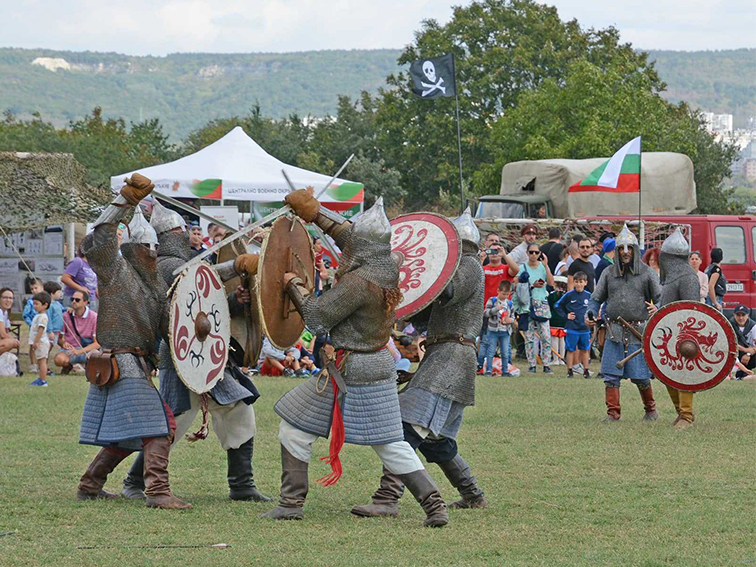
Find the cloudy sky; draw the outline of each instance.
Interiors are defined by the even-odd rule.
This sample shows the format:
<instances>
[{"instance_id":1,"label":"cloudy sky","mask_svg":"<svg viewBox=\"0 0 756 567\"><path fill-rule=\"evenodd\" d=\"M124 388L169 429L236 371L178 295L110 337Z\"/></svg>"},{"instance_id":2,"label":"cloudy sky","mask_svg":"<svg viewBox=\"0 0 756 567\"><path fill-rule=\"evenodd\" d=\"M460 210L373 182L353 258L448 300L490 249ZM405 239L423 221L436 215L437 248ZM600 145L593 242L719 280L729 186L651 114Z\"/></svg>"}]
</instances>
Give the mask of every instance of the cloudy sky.
<instances>
[{"instance_id":1,"label":"cloudy sky","mask_svg":"<svg viewBox=\"0 0 756 567\"><path fill-rule=\"evenodd\" d=\"M451 5L468 4L467 0L276 0L0 0L0 46L70 50L110 51L136 55L163 55L176 52L278 52L320 49L400 48L411 42L421 20L432 18L444 23L451 17ZM552 0L563 19L577 18L583 27L603 27L614 25L621 31L622 39L640 48L686 50L756 47L756 0Z\"/></svg>"}]
</instances>

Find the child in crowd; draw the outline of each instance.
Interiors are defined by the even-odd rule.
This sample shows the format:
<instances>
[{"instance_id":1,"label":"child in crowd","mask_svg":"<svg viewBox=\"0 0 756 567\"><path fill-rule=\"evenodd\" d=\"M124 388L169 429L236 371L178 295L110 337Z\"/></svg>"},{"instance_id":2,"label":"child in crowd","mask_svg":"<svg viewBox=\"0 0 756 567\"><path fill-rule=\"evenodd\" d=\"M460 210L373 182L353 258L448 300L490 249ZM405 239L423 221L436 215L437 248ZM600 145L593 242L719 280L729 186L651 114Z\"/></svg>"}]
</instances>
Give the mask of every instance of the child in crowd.
<instances>
[{"instance_id":1,"label":"child in crowd","mask_svg":"<svg viewBox=\"0 0 756 567\"><path fill-rule=\"evenodd\" d=\"M574 377L572 365L576 362L575 352L578 351L578 362L582 363L584 379L590 378L588 367L589 363L590 335L590 330L585 322L585 318L591 294L585 289L587 284L587 276L583 271L578 271L573 276L574 288L562 296L555 306L557 311L566 319L565 326L566 335L565 339L567 374L568 379Z\"/></svg>"},{"instance_id":2,"label":"child in crowd","mask_svg":"<svg viewBox=\"0 0 756 567\"><path fill-rule=\"evenodd\" d=\"M45 379L47 375L47 358L49 354L51 345L48 335L48 317L47 312L52 301L50 296L47 292L43 291L34 295L32 299L34 309L36 314L31 323L29 336L30 352L34 353L38 365L39 373L39 378L29 385L45 387L49 385Z\"/></svg>"},{"instance_id":3,"label":"child in crowd","mask_svg":"<svg viewBox=\"0 0 756 567\"><path fill-rule=\"evenodd\" d=\"M284 376L303 375L305 372L301 369L299 361L300 355L300 351L294 347L284 352L274 346L267 337L264 337L260 357L261 365L258 372L262 375L273 376Z\"/></svg>"},{"instance_id":4,"label":"child in crowd","mask_svg":"<svg viewBox=\"0 0 756 567\"><path fill-rule=\"evenodd\" d=\"M49 321L48 326L48 337L52 347L58 343L58 338L64 327L63 316L64 307L61 301L63 293L62 288L59 283L52 281L44 282L43 288L51 297L51 303L47 313ZM50 366L48 356L48 369Z\"/></svg>"},{"instance_id":5,"label":"child in crowd","mask_svg":"<svg viewBox=\"0 0 756 567\"><path fill-rule=\"evenodd\" d=\"M32 323L37 313L34 308L33 297L30 297L27 301L24 307L22 316L24 320L30 328L30 342L32 335ZM30 292L32 296L44 291L43 282L37 278L29 278L28 283ZM31 348L29 353L30 361L29 373L36 373L38 370L34 352Z\"/></svg>"},{"instance_id":6,"label":"child in crowd","mask_svg":"<svg viewBox=\"0 0 756 567\"><path fill-rule=\"evenodd\" d=\"M511 376L508 371L511 357L510 338L514 321L512 303L510 296L511 282L503 279L498 285L498 294L487 301L483 316L488 318L488 339L485 357L485 369L486 375L492 375L493 367L493 359L498 345L500 351L502 372L502 376Z\"/></svg>"},{"instance_id":7,"label":"child in crowd","mask_svg":"<svg viewBox=\"0 0 756 567\"><path fill-rule=\"evenodd\" d=\"M558 354L556 364L565 364L565 335L566 337L565 326L566 321L555 309L555 305L567 291L568 280L566 276L560 276L554 275L555 289L548 295L548 301L552 315L550 320L551 338L551 346L553 351Z\"/></svg>"}]
</instances>

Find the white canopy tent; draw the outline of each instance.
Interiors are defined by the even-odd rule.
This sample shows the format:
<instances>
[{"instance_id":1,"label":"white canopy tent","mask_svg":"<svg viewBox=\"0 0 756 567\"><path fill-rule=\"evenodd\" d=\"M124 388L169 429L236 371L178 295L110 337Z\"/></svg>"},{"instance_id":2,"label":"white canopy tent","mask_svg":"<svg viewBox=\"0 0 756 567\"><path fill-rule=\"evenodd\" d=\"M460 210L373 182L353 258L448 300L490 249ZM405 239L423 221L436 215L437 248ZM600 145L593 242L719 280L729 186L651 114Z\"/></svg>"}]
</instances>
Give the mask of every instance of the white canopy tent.
<instances>
[{"instance_id":1,"label":"white canopy tent","mask_svg":"<svg viewBox=\"0 0 756 567\"><path fill-rule=\"evenodd\" d=\"M264 202L280 202L289 191L289 187L282 173L284 169L296 188L314 187L316 194L330 181L330 176L317 173L283 163L266 152L238 126L223 137L198 152L169 163L144 168L137 171L152 180L157 190L172 197ZM339 205L329 207L337 210L350 208L364 201L363 184L337 178L320 198L320 202ZM136 172L130 172L111 177L111 188L119 190L125 178Z\"/></svg>"}]
</instances>

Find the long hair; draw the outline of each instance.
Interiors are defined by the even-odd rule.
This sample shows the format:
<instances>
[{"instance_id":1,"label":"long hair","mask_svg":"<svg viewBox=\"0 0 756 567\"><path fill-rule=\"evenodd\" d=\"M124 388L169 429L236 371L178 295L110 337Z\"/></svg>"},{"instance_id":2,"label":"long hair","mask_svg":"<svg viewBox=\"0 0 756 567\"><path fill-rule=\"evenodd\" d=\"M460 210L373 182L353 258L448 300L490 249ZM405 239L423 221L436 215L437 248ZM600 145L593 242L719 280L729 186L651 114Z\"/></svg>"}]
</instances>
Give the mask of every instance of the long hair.
<instances>
[{"instance_id":1,"label":"long hair","mask_svg":"<svg viewBox=\"0 0 756 567\"><path fill-rule=\"evenodd\" d=\"M382 291L383 292L384 306L386 313L392 313L401 302L403 298L403 294L401 292L398 288L391 288L389 289L383 288Z\"/></svg>"}]
</instances>

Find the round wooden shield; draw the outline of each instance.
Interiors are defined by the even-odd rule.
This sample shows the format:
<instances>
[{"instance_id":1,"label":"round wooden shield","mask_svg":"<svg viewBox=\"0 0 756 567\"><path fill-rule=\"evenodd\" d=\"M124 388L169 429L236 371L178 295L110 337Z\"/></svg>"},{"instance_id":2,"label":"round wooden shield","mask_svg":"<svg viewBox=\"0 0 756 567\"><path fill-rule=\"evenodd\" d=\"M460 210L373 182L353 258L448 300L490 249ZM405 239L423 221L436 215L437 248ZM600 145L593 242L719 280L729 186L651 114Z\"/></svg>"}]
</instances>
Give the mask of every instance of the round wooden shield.
<instances>
[{"instance_id":1,"label":"round wooden shield","mask_svg":"<svg viewBox=\"0 0 756 567\"><path fill-rule=\"evenodd\" d=\"M399 286L404 298L396 310L396 319L403 319L416 314L435 300L450 282L459 264L462 251L462 244L457 230L453 223L445 217L434 213L418 212L399 216L390 221L392 229L391 247L392 255L401 259Z\"/></svg>"},{"instance_id":2,"label":"round wooden shield","mask_svg":"<svg viewBox=\"0 0 756 567\"><path fill-rule=\"evenodd\" d=\"M224 370L228 358L230 334L230 317L225 289L220 277L212 267L202 262L190 267L182 274L173 294L170 310L169 338L173 363L179 377L188 388L196 393L201 394L210 390L223 378Z\"/></svg>"},{"instance_id":3,"label":"round wooden shield","mask_svg":"<svg viewBox=\"0 0 756 567\"><path fill-rule=\"evenodd\" d=\"M283 284L284 273L291 272L298 274L308 287L313 288L315 276L314 255L311 238L300 219L283 216L275 220L269 232L264 239L260 254L260 260L256 277L258 306L263 333L277 349L284 350L294 345L300 337L305 327L304 322L286 293Z\"/></svg>"},{"instance_id":4,"label":"round wooden shield","mask_svg":"<svg viewBox=\"0 0 756 567\"><path fill-rule=\"evenodd\" d=\"M737 356L737 340L731 324L717 309L695 301L678 301L667 305L657 311L648 321L644 334L644 357L652 373L665 384L679 390L688 391L699 391L709 389L720 383L733 369Z\"/></svg>"}]
</instances>

